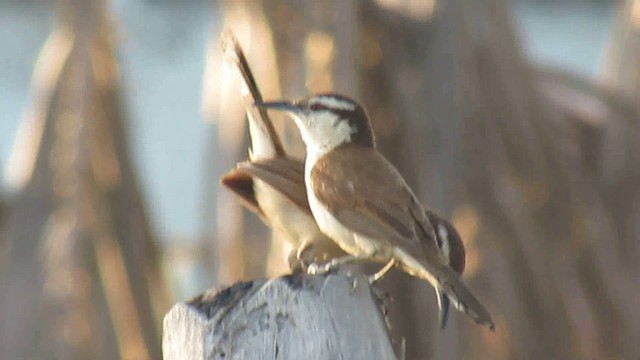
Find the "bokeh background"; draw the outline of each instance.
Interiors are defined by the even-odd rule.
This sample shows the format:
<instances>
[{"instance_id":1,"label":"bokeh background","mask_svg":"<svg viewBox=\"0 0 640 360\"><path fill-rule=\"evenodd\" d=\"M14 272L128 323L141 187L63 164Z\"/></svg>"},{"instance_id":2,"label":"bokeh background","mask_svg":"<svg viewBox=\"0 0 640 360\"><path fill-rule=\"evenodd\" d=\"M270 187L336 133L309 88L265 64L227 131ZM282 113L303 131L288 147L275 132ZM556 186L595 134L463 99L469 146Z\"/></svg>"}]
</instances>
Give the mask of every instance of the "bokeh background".
<instances>
[{"instance_id":1,"label":"bokeh background","mask_svg":"<svg viewBox=\"0 0 640 360\"><path fill-rule=\"evenodd\" d=\"M4 173L0 195L0 359L159 359L161 317L173 303L235 281L287 273L281 241L252 215L241 209L236 198L217 184L220 176L246 157L247 139L238 82L225 68L218 41L222 29L232 29L242 43L265 98L292 97L333 89L361 100L370 112L382 151L395 163L422 199L456 224L468 249L465 279L494 315L498 330L491 334L456 313L445 333L438 330L434 292L426 285L396 272L381 282L391 296L390 314L393 337L406 339L407 359L640 359L640 170L640 1L374 0L297 1L291 0L202 1L142 0L0 0L0 163ZM295 130L277 122L291 152L304 156Z\"/></svg>"}]
</instances>

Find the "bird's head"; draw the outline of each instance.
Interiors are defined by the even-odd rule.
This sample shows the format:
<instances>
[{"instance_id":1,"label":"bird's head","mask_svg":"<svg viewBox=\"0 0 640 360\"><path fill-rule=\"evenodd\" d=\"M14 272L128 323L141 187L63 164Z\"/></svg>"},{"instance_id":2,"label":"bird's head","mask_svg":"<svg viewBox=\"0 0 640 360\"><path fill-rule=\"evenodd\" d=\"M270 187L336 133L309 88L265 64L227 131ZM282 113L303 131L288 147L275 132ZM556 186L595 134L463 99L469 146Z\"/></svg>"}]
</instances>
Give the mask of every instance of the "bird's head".
<instances>
[{"instance_id":1,"label":"bird's head","mask_svg":"<svg viewBox=\"0 0 640 360\"><path fill-rule=\"evenodd\" d=\"M288 112L293 118L300 131L308 151L325 153L343 144L350 143L371 147L375 146L374 136L366 113L363 107L355 101L345 96L330 93L314 95L294 101L283 101L256 103L256 106Z\"/></svg>"}]
</instances>

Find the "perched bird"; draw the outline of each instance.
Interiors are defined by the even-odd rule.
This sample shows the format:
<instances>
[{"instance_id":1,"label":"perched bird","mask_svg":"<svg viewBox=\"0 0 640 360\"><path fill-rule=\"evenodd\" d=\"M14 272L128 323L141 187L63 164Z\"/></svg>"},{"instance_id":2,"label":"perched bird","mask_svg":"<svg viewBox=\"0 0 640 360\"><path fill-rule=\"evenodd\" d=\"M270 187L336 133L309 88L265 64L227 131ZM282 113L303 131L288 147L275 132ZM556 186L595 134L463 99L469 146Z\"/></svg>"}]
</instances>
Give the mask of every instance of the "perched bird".
<instances>
[{"instance_id":1,"label":"perched bird","mask_svg":"<svg viewBox=\"0 0 640 360\"><path fill-rule=\"evenodd\" d=\"M263 100L245 56L236 39L228 32L223 37L222 45L226 60L237 68L243 82L242 92L246 105L251 143L249 154L250 161L240 163L237 168L224 175L221 180L222 184L239 196L244 206L259 215L265 223L283 234L293 247L288 257L289 266L293 270L305 268L309 264L327 261L345 254L335 243L320 231L309 209L304 182L304 162L287 155L266 110L255 108L252 104ZM255 162L259 162L264 166L256 167Z\"/></svg>"},{"instance_id":2,"label":"perched bird","mask_svg":"<svg viewBox=\"0 0 640 360\"><path fill-rule=\"evenodd\" d=\"M432 225L440 219L429 214L394 166L377 151L373 132L366 111L358 103L344 96L335 94L319 94L293 102L256 102L257 107L285 111L292 115L306 145L305 182L310 209L320 229L350 255L332 260L326 267L310 266L311 271L326 271L345 263L357 260L375 261L387 264L372 279L378 279L392 267L397 266L409 274L427 281L439 292L446 294L456 308L472 317L476 322L494 329L494 324L487 310L464 285L455 271L449 266L450 260L438 246L438 231L448 232L448 225ZM451 236L440 236L440 240L447 238Z\"/></svg>"},{"instance_id":3,"label":"perched bird","mask_svg":"<svg viewBox=\"0 0 640 360\"><path fill-rule=\"evenodd\" d=\"M312 216L308 203L306 191L304 184L304 165L302 161L296 160L275 158L242 163L231 174L239 173L247 174L256 179L260 180L276 189L285 197L297 205L301 209L305 209L308 215ZM437 245L443 256L444 261L459 275L463 273L465 266L465 252L464 245L456 229L449 222L427 208L426 214L435 231ZM440 309L440 325L444 330L448 318L449 300L446 294L436 289L438 300L438 305ZM378 273L373 280L378 280L384 273ZM336 253L332 253L334 258L338 257Z\"/></svg>"},{"instance_id":4,"label":"perched bird","mask_svg":"<svg viewBox=\"0 0 640 360\"><path fill-rule=\"evenodd\" d=\"M284 233L294 248L288 258L291 269L299 269L313 263L322 262L346 255L336 244L322 233L315 222L308 203L304 179L304 161L287 155L268 115L265 110L254 107L254 103L263 100L245 56L236 39L229 33L223 37L223 47L227 61L237 68L243 82L242 92L247 106L247 115L250 127L250 135L253 147L250 153L251 160L243 162L222 177L221 183L239 196L243 205L261 217L265 223L278 229ZM459 274L463 273L465 262L464 246L455 228L444 219L431 211L425 210L436 232L437 244L451 268ZM449 303L448 297L436 288L440 313L440 324L443 329L447 322ZM305 241L299 241L298 237L310 239L305 246L300 246ZM286 215L294 213L290 218Z\"/></svg>"}]
</instances>

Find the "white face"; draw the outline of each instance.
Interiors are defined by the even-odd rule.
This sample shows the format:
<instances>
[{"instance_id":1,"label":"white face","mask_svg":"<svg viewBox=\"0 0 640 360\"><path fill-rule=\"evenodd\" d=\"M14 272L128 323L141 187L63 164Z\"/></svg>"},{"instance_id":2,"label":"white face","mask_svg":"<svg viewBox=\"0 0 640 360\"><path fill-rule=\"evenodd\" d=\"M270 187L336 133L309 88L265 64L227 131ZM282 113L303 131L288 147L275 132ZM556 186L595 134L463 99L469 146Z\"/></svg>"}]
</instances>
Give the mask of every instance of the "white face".
<instances>
[{"instance_id":1,"label":"white face","mask_svg":"<svg viewBox=\"0 0 640 360\"><path fill-rule=\"evenodd\" d=\"M295 121L300 130L303 140L306 144L308 156L318 158L334 148L340 145L351 141L351 135L355 133L357 129L351 125L347 119L340 118L337 114L329 110L322 109L327 108L343 110L352 110L356 108L354 104L331 97L316 97L309 99L307 108L293 115ZM315 109L314 109L315 104L320 105L324 108Z\"/></svg>"}]
</instances>

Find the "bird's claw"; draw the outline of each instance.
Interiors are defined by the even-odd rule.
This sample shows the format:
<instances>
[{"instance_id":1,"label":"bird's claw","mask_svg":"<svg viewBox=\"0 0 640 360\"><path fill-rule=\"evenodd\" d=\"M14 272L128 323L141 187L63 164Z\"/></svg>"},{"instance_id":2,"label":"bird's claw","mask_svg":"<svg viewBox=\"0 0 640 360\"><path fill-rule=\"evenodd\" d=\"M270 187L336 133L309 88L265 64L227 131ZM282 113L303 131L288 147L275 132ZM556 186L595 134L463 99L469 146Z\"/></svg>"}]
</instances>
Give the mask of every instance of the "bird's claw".
<instances>
[{"instance_id":1,"label":"bird's claw","mask_svg":"<svg viewBox=\"0 0 640 360\"><path fill-rule=\"evenodd\" d=\"M332 267L332 262L329 262L325 264L320 264L314 263L310 264L307 268L307 274L312 275L318 275L325 274L331 271L334 267L333 265Z\"/></svg>"},{"instance_id":2,"label":"bird's claw","mask_svg":"<svg viewBox=\"0 0 640 360\"><path fill-rule=\"evenodd\" d=\"M354 293L358 285L358 280L356 276L355 275L352 279L351 284L351 288L350 293Z\"/></svg>"},{"instance_id":3,"label":"bird's claw","mask_svg":"<svg viewBox=\"0 0 640 360\"><path fill-rule=\"evenodd\" d=\"M374 285L379 279L375 276L370 276L369 275L368 280L369 285Z\"/></svg>"}]
</instances>

